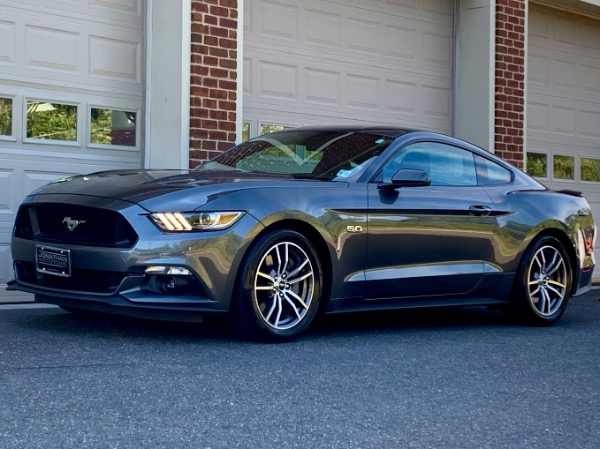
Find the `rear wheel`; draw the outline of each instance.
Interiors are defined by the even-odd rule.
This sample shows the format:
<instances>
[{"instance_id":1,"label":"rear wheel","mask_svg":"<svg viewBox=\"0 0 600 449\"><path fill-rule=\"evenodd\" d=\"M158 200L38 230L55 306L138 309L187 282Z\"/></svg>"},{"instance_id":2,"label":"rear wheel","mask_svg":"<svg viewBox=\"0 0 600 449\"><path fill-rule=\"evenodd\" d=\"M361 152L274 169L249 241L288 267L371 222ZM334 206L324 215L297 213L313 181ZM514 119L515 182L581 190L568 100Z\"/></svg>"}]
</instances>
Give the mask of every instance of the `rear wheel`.
<instances>
[{"instance_id":1,"label":"rear wheel","mask_svg":"<svg viewBox=\"0 0 600 449\"><path fill-rule=\"evenodd\" d=\"M276 230L259 239L250 251L242 267L232 308L233 321L237 332L246 337L259 340L278 341L287 341L298 337L305 331L313 320L319 308L322 286L322 270L318 255L309 241L300 233L288 230Z\"/></svg>"},{"instance_id":2,"label":"rear wheel","mask_svg":"<svg viewBox=\"0 0 600 449\"><path fill-rule=\"evenodd\" d=\"M518 276L513 307L519 319L529 324L542 325L549 325L555 323L562 315L567 307L571 291L572 273L568 257L562 243L553 237L545 236L535 241L526 252Z\"/></svg>"}]
</instances>

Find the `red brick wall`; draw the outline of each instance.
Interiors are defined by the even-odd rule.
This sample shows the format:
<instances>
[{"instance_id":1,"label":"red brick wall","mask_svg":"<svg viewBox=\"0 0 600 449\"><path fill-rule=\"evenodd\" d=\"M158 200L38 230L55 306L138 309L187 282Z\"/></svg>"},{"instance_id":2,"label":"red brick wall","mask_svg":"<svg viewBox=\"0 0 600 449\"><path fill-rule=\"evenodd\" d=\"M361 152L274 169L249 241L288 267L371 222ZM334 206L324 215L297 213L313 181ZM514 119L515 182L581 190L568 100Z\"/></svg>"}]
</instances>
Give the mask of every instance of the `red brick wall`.
<instances>
[{"instance_id":1,"label":"red brick wall","mask_svg":"<svg viewBox=\"0 0 600 449\"><path fill-rule=\"evenodd\" d=\"M495 45L496 49L495 68L495 154L523 169L524 155L524 145L525 81L524 74L526 51L525 46L526 12L526 0L496 0L496 36Z\"/></svg>"},{"instance_id":2,"label":"red brick wall","mask_svg":"<svg viewBox=\"0 0 600 449\"><path fill-rule=\"evenodd\" d=\"M238 0L192 0L192 11L190 113L190 168L195 167L202 161L210 158L232 146L236 137L237 47Z\"/></svg>"}]
</instances>

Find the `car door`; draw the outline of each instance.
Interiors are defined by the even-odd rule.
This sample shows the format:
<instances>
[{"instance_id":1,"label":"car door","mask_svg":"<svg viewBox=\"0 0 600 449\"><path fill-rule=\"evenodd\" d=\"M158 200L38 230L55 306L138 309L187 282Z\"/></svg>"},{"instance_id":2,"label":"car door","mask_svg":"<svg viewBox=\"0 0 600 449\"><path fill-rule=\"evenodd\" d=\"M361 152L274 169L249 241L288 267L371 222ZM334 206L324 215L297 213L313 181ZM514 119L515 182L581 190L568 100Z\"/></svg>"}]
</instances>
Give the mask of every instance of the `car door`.
<instances>
[{"instance_id":1,"label":"car door","mask_svg":"<svg viewBox=\"0 0 600 449\"><path fill-rule=\"evenodd\" d=\"M417 142L405 146L396 151L368 186L368 237L365 278L368 299L376 299L438 295L455 295L467 292L475 288L488 266L493 235L496 229L495 206L484 190L478 186L474 154L469 150L438 142ZM401 168L424 170L429 174L432 183L427 186L390 188L392 176Z\"/></svg>"}]
</instances>

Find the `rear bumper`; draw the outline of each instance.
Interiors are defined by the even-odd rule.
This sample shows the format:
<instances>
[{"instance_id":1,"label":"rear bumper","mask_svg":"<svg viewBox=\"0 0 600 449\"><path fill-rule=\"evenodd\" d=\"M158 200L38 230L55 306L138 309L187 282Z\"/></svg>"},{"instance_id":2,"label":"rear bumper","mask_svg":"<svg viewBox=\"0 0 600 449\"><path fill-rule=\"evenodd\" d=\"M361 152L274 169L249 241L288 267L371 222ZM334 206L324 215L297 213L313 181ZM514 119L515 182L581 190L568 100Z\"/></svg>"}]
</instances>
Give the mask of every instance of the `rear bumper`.
<instances>
[{"instance_id":1,"label":"rear bumper","mask_svg":"<svg viewBox=\"0 0 600 449\"><path fill-rule=\"evenodd\" d=\"M587 292L591 289L592 285L592 280L594 269L593 265L590 269L580 272L578 282L576 287L573 291L573 297L578 296L583 294Z\"/></svg>"}]
</instances>

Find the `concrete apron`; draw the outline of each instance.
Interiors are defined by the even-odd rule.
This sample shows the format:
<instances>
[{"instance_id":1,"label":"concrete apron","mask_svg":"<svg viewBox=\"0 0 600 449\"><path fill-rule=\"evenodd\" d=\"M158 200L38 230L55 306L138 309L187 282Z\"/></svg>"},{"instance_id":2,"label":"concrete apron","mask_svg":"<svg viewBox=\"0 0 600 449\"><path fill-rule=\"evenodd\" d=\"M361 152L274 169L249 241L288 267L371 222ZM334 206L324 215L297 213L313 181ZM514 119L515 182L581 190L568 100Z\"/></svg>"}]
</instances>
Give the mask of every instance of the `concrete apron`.
<instances>
[{"instance_id":1,"label":"concrete apron","mask_svg":"<svg viewBox=\"0 0 600 449\"><path fill-rule=\"evenodd\" d=\"M28 293L12 291L5 291L6 285L0 285L0 304L28 303L33 302L33 295Z\"/></svg>"}]
</instances>

